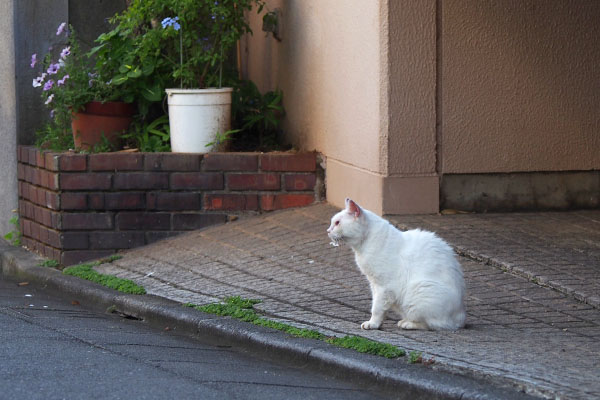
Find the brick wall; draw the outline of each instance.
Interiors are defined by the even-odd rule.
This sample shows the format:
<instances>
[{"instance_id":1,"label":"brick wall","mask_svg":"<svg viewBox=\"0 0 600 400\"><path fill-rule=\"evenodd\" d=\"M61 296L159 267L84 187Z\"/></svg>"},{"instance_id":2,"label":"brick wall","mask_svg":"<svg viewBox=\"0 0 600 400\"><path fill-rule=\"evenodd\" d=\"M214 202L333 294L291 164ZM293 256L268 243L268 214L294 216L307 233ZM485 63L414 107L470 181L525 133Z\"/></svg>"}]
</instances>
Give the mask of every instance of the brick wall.
<instances>
[{"instance_id":1,"label":"brick wall","mask_svg":"<svg viewBox=\"0 0 600 400\"><path fill-rule=\"evenodd\" d=\"M196 154L160 153L124 153L80 154L43 152L31 146L18 146L19 211L23 245L65 265L106 256L119 250L139 246L186 231L226 222L233 215L252 213L309 205L318 200L318 178L315 153L218 153Z\"/></svg>"}]
</instances>

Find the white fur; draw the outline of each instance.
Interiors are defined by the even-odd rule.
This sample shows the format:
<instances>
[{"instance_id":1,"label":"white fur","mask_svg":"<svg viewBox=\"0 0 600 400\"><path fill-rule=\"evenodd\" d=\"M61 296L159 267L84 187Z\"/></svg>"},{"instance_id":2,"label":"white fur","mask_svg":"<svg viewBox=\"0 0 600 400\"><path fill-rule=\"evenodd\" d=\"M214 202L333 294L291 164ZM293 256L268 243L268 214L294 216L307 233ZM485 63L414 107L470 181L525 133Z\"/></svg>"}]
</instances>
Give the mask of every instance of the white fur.
<instances>
[{"instance_id":1,"label":"white fur","mask_svg":"<svg viewBox=\"0 0 600 400\"><path fill-rule=\"evenodd\" d=\"M394 310L400 313L402 319L398 323L399 328L408 329L456 330L464 326L466 316L464 303L465 287L462 270L453 250L446 242L431 232L417 229L401 232L384 219L369 211L361 208L350 199L346 199L346 208L333 216L328 232L333 244L341 242L346 243L354 250L356 263L361 271L367 278L370 284L373 300L370 320L362 323L361 329L379 329L388 310Z\"/></svg>"}]
</instances>

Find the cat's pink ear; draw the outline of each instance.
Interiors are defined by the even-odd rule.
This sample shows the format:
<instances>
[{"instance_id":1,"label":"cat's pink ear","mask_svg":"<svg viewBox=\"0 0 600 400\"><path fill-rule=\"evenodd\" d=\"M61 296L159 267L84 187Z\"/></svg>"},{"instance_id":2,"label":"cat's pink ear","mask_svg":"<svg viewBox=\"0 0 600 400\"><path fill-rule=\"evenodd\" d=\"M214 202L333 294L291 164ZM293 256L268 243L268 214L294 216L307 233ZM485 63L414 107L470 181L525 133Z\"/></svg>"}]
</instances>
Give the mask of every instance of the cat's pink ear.
<instances>
[{"instance_id":1,"label":"cat's pink ear","mask_svg":"<svg viewBox=\"0 0 600 400\"><path fill-rule=\"evenodd\" d=\"M350 214L355 215L353 216L358 217L361 215L362 211L360 207L354 201L349 198L346 198L346 208Z\"/></svg>"}]
</instances>

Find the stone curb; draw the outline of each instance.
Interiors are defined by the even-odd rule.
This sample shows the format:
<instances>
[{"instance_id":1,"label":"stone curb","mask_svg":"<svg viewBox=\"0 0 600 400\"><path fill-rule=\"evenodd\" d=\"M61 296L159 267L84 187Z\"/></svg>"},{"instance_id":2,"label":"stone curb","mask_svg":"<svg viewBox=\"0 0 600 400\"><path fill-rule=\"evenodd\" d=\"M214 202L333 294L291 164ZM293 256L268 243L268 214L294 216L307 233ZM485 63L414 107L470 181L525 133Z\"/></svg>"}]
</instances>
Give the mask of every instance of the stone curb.
<instances>
[{"instance_id":1,"label":"stone curb","mask_svg":"<svg viewBox=\"0 0 600 400\"><path fill-rule=\"evenodd\" d=\"M342 378L363 381L370 384L377 384L388 390L398 390L400 398L421 399L530 399L534 397L510 388L495 387L484 379L468 376L457 375L419 365L409 365L402 361L386 359L332 346L320 341L292 337L284 333L253 325L226 317L218 317L185 307L179 303L153 295L134 295L124 294L78 278L62 274L57 270L38 266L43 259L24 249L0 241L0 271L3 276L35 283L61 296L75 297L85 307L105 312L109 307L122 314L141 319L155 326L166 327L193 336L213 337L226 342L239 345L257 352L272 356L274 352L286 359L309 364L313 367Z\"/></svg>"}]
</instances>

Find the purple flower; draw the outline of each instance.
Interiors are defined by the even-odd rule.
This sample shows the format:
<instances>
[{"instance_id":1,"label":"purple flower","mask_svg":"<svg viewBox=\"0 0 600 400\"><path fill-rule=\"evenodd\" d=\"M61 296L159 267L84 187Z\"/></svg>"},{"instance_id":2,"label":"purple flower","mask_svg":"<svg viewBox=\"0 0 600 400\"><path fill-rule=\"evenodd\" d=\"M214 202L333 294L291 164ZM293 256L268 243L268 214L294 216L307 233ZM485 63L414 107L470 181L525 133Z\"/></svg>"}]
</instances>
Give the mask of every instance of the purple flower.
<instances>
[{"instance_id":1,"label":"purple flower","mask_svg":"<svg viewBox=\"0 0 600 400\"><path fill-rule=\"evenodd\" d=\"M71 77L67 74L63 76L63 78L57 81L57 85L60 86L64 85L67 79L68 79Z\"/></svg>"},{"instance_id":2,"label":"purple flower","mask_svg":"<svg viewBox=\"0 0 600 400\"><path fill-rule=\"evenodd\" d=\"M48 96L47 100L45 101L45 105L46 105L50 104L53 100L54 98L54 94L50 94L52 95Z\"/></svg>"},{"instance_id":3,"label":"purple flower","mask_svg":"<svg viewBox=\"0 0 600 400\"><path fill-rule=\"evenodd\" d=\"M53 87L54 83L54 81L53 80L49 80L44 84L43 91L47 91L51 89Z\"/></svg>"},{"instance_id":4,"label":"purple flower","mask_svg":"<svg viewBox=\"0 0 600 400\"><path fill-rule=\"evenodd\" d=\"M62 34L65 30L67 24L65 23L67 22L64 22L59 25L59 26L56 33L57 36Z\"/></svg>"},{"instance_id":5,"label":"purple flower","mask_svg":"<svg viewBox=\"0 0 600 400\"><path fill-rule=\"evenodd\" d=\"M60 66L57 62L56 64L50 64L47 70L47 73L51 75L53 75L57 73L60 68Z\"/></svg>"},{"instance_id":6,"label":"purple flower","mask_svg":"<svg viewBox=\"0 0 600 400\"><path fill-rule=\"evenodd\" d=\"M33 55L32 53L31 60L31 65L30 63L31 68L34 68L37 62L38 62L37 58L37 54L35 52Z\"/></svg>"},{"instance_id":7,"label":"purple flower","mask_svg":"<svg viewBox=\"0 0 600 400\"><path fill-rule=\"evenodd\" d=\"M70 46L68 46L63 49L60 54L60 58L63 59L67 56L70 55Z\"/></svg>"},{"instance_id":8,"label":"purple flower","mask_svg":"<svg viewBox=\"0 0 600 400\"><path fill-rule=\"evenodd\" d=\"M54 108L53 110L50 111L50 118L54 118L55 112Z\"/></svg>"}]
</instances>

